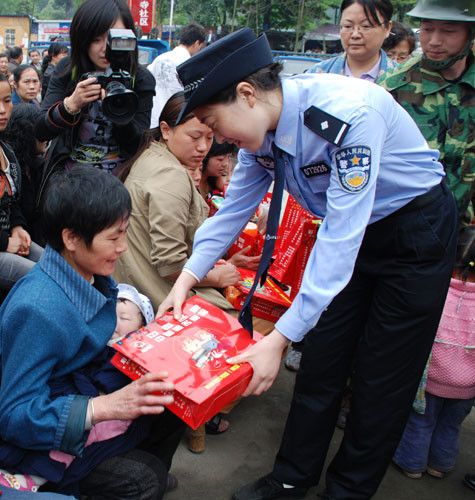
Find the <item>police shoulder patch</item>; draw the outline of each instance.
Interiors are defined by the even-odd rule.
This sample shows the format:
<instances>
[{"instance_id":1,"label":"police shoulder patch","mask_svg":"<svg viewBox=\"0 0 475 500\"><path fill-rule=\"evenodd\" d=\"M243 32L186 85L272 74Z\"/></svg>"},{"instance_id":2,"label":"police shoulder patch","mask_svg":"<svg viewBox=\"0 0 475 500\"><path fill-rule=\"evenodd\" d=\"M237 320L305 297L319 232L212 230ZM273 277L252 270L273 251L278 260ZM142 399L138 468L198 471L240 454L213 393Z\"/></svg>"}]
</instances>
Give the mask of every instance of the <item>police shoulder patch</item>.
<instances>
[{"instance_id":1,"label":"police shoulder patch","mask_svg":"<svg viewBox=\"0 0 475 500\"><path fill-rule=\"evenodd\" d=\"M364 145L353 145L338 149L335 153L335 159L338 177L342 189L351 193L356 193L362 191L369 182L371 169L371 151L369 147Z\"/></svg>"},{"instance_id":2,"label":"police shoulder patch","mask_svg":"<svg viewBox=\"0 0 475 500\"><path fill-rule=\"evenodd\" d=\"M266 169L271 170L275 169L274 168L274 158L273 158L269 156L255 156L255 161Z\"/></svg>"}]
</instances>

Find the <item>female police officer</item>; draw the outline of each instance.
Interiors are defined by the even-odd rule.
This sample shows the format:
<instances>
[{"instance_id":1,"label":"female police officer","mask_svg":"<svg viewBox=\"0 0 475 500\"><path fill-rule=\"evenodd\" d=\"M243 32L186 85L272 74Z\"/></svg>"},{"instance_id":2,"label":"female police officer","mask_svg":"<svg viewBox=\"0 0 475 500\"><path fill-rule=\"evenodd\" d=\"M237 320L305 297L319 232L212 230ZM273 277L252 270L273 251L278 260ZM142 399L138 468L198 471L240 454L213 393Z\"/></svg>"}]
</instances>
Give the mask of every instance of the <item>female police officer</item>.
<instances>
[{"instance_id":1,"label":"female police officer","mask_svg":"<svg viewBox=\"0 0 475 500\"><path fill-rule=\"evenodd\" d=\"M268 389L277 375L282 353L288 342L307 338L286 428L272 473L237 490L234 499L304 498L308 488L318 483L334 427L348 370L356 350L354 388L351 411L342 444L327 473L325 499L368 499L375 493L400 437L436 331L449 282L454 255L457 223L455 202L442 181L444 174L437 152L429 149L412 119L384 90L369 82L332 75L302 75L280 80L265 35L256 39L249 29L240 30L218 41L176 68L185 88L184 114L192 111L215 131L217 139L237 144L241 149L226 199L216 216L207 220L196 234L193 254L157 314L172 308L178 317L189 289L202 278L240 233L275 176L277 185L283 172L286 188L304 208L324 219L306 269L301 289L287 313L276 323L274 331L243 354L228 362L250 362L255 373L244 395L259 394Z\"/></svg>"}]
</instances>

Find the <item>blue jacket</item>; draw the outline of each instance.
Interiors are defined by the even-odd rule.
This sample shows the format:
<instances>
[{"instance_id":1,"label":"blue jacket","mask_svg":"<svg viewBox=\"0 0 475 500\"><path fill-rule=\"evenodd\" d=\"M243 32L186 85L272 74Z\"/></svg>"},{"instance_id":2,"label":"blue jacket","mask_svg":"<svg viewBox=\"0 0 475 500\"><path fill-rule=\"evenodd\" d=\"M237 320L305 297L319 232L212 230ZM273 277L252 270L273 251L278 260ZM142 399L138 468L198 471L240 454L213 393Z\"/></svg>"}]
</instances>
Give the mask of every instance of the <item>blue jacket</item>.
<instances>
[{"instance_id":1,"label":"blue jacket","mask_svg":"<svg viewBox=\"0 0 475 500\"><path fill-rule=\"evenodd\" d=\"M47 246L39 262L25 277L18 281L0 308L0 467L14 472L36 474L57 483L62 491L76 493L78 481L96 465L105 459L131 449L146 436L149 426L140 419L130 426L127 433L116 438L84 448L88 435L84 428L89 392L78 383L76 392L68 390L64 383L70 377L81 373L87 375L86 381L96 379L102 371L98 363L103 356L104 363L108 363L109 355L104 349L115 328L117 288L111 277L95 276L94 287L85 280L51 247ZM64 465L49 458L49 451L54 449L78 456L66 472ZM105 385L111 387L112 382L117 389L117 381L110 378L109 365L105 364ZM124 386L128 379L123 379Z\"/></svg>"},{"instance_id":2,"label":"blue jacket","mask_svg":"<svg viewBox=\"0 0 475 500\"><path fill-rule=\"evenodd\" d=\"M15 90L12 94L12 104L14 105L18 104L22 104L23 102ZM39 108L39 104L37 100L36 99L32 99L31 101L30 99L30 104L34 104L35 105Z\"/></svg>"},{"instance_id":3,"label":"blue jacket","mask_svg":"<svg viewBox=\"0 0 475 500\"><path fill-rule=\"evenodd\" d=\"M0 438L23 448L57 450L80 456L87 438L84 428L85 415L87 410L87 397L78 396L60 397L52 401L49 396L48 382L78 369L91 361L103 350L113 333L116 322L115 308L117 292L114 281L108 277L97 276L94 287L81 277L55 250L47 246L39 263L33 270L17 283L6 299L0 311L0 348L1 370L0 403Z\"/></svg>"},{"instance_id":4,"label":"blue jacket","mask_svg":"<svg viewBox=\"0 0 475 500\"><path fill-rule=\"evenodd\" d=\"M307 73L323 73L344 74L345 65L346 61L346 55L342 53L342 55L332 58L326 60L322 62L317 64L312 68ZM380 65L378 76L380 76L388 70L397 66L397 63L388 58L384 50L380 49L381 60Z\"/></svg>"}]
</instances>

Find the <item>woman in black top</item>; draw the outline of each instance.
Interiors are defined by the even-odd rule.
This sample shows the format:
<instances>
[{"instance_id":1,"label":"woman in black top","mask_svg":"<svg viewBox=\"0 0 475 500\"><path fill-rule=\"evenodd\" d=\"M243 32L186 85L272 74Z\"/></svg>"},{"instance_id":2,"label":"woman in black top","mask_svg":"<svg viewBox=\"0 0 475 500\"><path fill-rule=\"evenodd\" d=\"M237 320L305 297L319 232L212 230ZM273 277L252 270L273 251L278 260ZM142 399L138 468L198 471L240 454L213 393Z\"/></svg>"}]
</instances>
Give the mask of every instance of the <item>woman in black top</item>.
<instances>
[{"instance_id":1,"label":"woman in black top","mask_svg":"<svg viewBox=\"0 0 475 500\"><path fill-rule=\"evenodd\" d=\"M19 204L21 189L21 172L14 152L5 140L5 131L13 108L11 88L6 77L0 73L0 290L8 290L23 276L31 269L41 256L42 248L31 241L31 237L25 229L27 225Z\"/></svg>"},{"instance_id":2,"label":"woman in black top","mask_svg":"<svg viewBox=\"0 0 475 500\"><path fill-rule=\"evenodd\" d=\"M67 46L63 43L57 42L53 42L49 47L47 56L43 59L41 68L42 82L42 87L41 94L42 100L44 99L51 77L59 61L68 55L68 50Z\"/></svg>"},{"instance_id":3,"label":"woman in black top","mask_svg":"<svg viewBox=\"0 0 475 500\"><path fill-rule=\"evenodd\" d=\"M65 58L58 64L41 107L41 113L34 130L39 141L57 139L48 153L45 177L56 168L71 168L77 164L88 164L115 174L124 160L130 158L136 151L141 131L149 127L155 84L153 76L145 69L138 66L137 57L137 48L125 57L120 69L128 72L132 77L132 87L138 98L138 108L135 114L130 112L125 119L118 122L106 116L103 110L105 91L94 77L86 77L87 73L109 73L110 64L105 55L109 28L134 30L133 19L126 3L121 0L86 0L77 11L72 21L70 33L71 43L71 57Z\"/></svg>"}]
</instances>

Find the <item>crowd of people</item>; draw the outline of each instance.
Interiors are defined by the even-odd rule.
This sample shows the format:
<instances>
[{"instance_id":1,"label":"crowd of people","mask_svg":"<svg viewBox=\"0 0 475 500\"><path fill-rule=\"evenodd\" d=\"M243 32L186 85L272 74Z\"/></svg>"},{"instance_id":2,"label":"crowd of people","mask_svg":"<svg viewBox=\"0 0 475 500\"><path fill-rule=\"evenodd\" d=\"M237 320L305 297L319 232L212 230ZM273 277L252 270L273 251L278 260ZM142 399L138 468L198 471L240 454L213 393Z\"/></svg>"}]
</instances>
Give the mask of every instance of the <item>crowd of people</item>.
<instances>
[{"instance_id":1,"label":"crowd of people","mask_svg":"<svg viewBox=\"0 0 475 500\"><path fill-rule=\"evenodd\" d=\"M178 484L170 470L175 452L186 425L168 410L174 387L165 372L148 374L133 383L110 364L114 342L169 310L179 318L183 302L195 293L234 316L238 314L222 292L240 281L239 267L256 270L256 283L271 263L284 188L306 210L323 219L299 291L291 306L260 342L227 362L252 364L254 374L244 395L259 395L271 387L287 348L284 365L297 373L290 411L272 472L239 488L233 500L304 499L309 488L319 483L335 424L345 429L342 442L327 471L323 500L371 499L391 462L408 477L416 480L426 473L441 479L456 466L460 428L475 402L475 326L474 124L475 72L474 60L475 10L464 0L420 0L408 14L420 23L421 54L414 57L414 31L394 19L391 0L343 0L340 9L340 32L344 53L318 64L307 74L282 78L265 35L256 37L248 27L212 41L202 26L193 22L182 29L178 47L158 57L146 68L139 65L137 48L123 56L119 66L134 104L125 114L113 107L99 73L107 80L111 70L109 29L135 30L132 14L124 0L85 0L75 13L70 30L71 47L53 42L44 56L32 49L27 65L18 46L0 55L0 334L0 492L3 498L77 498L157 500ZM228 257L227 252L271 188L273 193L262 255L248 256L248 247ZM203 426L203 433L220 434L231 424L220 414ZM239 318L246 329L253 328L244 308ZM466 484L475 490L475 476L467 475Z\"/></svg>"}]
</instances>

